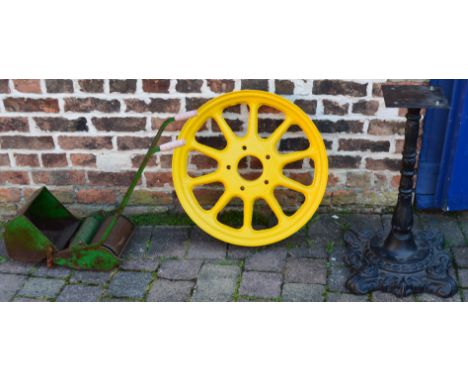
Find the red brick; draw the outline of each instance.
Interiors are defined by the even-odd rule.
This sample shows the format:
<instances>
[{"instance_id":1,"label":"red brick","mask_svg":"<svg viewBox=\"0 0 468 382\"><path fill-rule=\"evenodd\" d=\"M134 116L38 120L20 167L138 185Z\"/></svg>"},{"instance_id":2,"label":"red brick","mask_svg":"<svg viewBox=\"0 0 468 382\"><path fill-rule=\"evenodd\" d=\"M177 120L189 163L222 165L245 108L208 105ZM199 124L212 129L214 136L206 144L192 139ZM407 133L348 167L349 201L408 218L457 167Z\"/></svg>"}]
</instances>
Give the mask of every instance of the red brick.
<instances>
[{"instance_id":1,"label":"red brick","mask_svg":"<svg viewBox=\"0 0 468 382\"><path fill-rule=\"evenodd\" d=\"M346 178L346 186L349 187L353 187L361 189L368 189L371 185L371 172L348 172Z\"/></svg>"},{"instance_id":2,"label":"red brick","mask_svg":"<svg viewBox=\"0 0 468 382\"><path fill-rule=\"evenodd\" d=\"M311 171L305 172L297 172L285 171L284 174L289 178L297 181L302 184L307 185L312 185L313 175Z\"/></svg>"},{"instance_id":3,"label":"red brick","mask_svg":"<svg viewBox=\"0 0 468 382\"><path fill-rule=\"evenodd\" d=\"M331 155L328 157L329 163L329 167L332 168L359 168L361 160L361 156L339 155Z\"/></svg>"},{"instance_id":4,"label":"red brick","mask_svg":"<svg viewBox=\"0 0 468 382\"><path fill-rule=\"evenodd\" d=\"M0 117L0 132L4 132L17 131L25 132L29 131L28 119L23 117Z\"/></svg>"},{"instance_id":5,"label":"red brick","mask_svg":"<svg viewBox=\"0 0 468 382\"><path fill-rule=\"evenodd\" d=\"M241 80L241 88L242 90L247 89L261 90L268 91L268 80L266 79L245 79Z\"/></svg>"},{"instance_id":6,"label":"red brick","mask_svg":"<svg viewBox=\"0 0 468 382\"><path fill-rule=\"evenodd\" d=\"M234 80L222 79L211 79L207 80L208 87L210 88L212 92L219 93L223 93L230 92L234 90L235 84Z\"/></svg>"},{"instance_id":7,"label":"red brick","mask_svg":"<svg viewBox=\"0 0 468 382\"><path fill-rule=\"evenodd\" d=\"M13 184L18 184L22 185L29 184L29 177L27 172L23 171L6 171L2 170L0 173L0 184L4 185Z\"/></svg>"},{"instance_id":8,"label":"red brick","mask_svg":"<svg viewBox=\"0 0 468 382\"><path fill-rule=\"evenodd\" d=\"M45 81L47 93L73 93L74 90L73 81L69 79L46 79Z\"/></svg>"},{"instance_id":9,"label":"red brick","mask_svg":"<svg viewBox=\"0 0 468 382\"><path fill-rule=\"evenodd\" d=\"M180 131L184 125L186 121L182 120L183 121L176 121L170 124L166 127L164 131ZM166 119L167 118L163 118L153 117L152 120L152 129L154 130L158 130Z\"/></svg>"},{"instance_id":10,"label":"red brick","mask_svg":"<svg viewBox=\"0 0 468 382\"><path fill-rule=\"evenodd\" d=\"M315 100L309 100L299 99L294 102L297 106L298 106L306 113L310 115L314 115L316 113L317 101Z\"/></svg>"},{"instance_id":11,"label":"red brick","mask_svg":"<svg viewBox=\"0 0 468 382\"><path fill-rule=\"evenodd\" d=\"M135 190L129 202L129 205L135 205L139 206L144 205L152 205L150 206L158 205L162 205L167 206L173 203L173 192L169 191L161 191L139 190Z\"/></svg>"},{"instance_id":12,"label":"red brick","mask_svg":"<svg viewBox=\"0 0 468 382\"><path fill-rule=\"evenodd\" d=\"M12 188L0 188L0 203L7 203L16 202L20 201L21 197L21 193L20 189Z\"/></svg>"},{"instance_id":13,"label":"red brick","mask_svg":"<svg viewBox=\"0 0 468 382\"><path fill-rule=\"evenodd\" d=\"M397 159L388 158L380 159L367 158L366 161L366 167L367 169L376 170L382 170L399 171L401 167L401 160Z\"/></svg>"},{"instance_id":14,"label":"red brick","mask_svg":"<svg viewBox=\"0 0 468 382\"><path fill-rule=\"evenodd\" d=\"M275 93L285 95L292 95L294 92L294 87L295 87L293 82L289 80L275 80Z\"/></svg>"},{"instance_id":15,"label":"red brick","mask_svg":"<svg viewBox=\"0 0 468 382\"><path fill-rule=\"evenodd\" d=\"M14 86L17 91L24 93L41 93L42 91L41 92L40 80L36 79L25 79L19 80L13 80Z\"/></svg>"},{"instance_id":16,"label":"red brick","mask_svg":"<svg viewBox=\"0 0 468 382\"><path fill-rule=\"evenodd\" d=\"M178 113L180 110L180 99L161 99L151 98L148 102L144 100L136 99L131 99L125 100L126 108L126 112L131 111L141 113L149 112L154 113Z\"/></svg>"},{"instance_id":17,"label":"red brick","mask_svg":"<svg viewBox=\"0 0 468 382\"><path fill-rule=\"evenodd\" d=\"M176 85L176 90L177 92L186 93L197 93L201 92L201 88L203 84L203 80L193 79L178 79Z\"/></svg>"},{"instance_id":18,"label":"red brick","mask_svg":"<svg viewBox=\"0 0 468 382\"><path fill-rule=\"evenodd\" d=\"M96 159L95 155L91 154L85 154L77 153L75 154L71 154L70 157L71 162L73 166L90 167L96 167Z\"/></svg>"},{"instance_id":19,"label":"red brick","mask_svg":"<svg viewBox=\"0 0 468 382\"><path fill-rule=\"evenodd\" d=\"M74 185L81 185L85 184L85 171L66 170L46 171L33 171L32 174L33 179L36 184L41 184L61 186Z\"/></svg>"},{"instance_id":20,"label":"red brick","mask_svg":"<svg viewBox=\"0 0 468 382\"><path fill-rule=\"evenodd\" d=\"M132 162L132 167L137 168L139 167L143 160L145 155L143 154L136 154L131 157ZM146 167L149 168L158 166L157 165L157 158L156 156L152 156L149 160Z\"/></svg>"},{"instance_id":21,"label":"red brick","mask_svg":"<svg viewBox=\"0 0 468 382\"><path fill-rule=\"evenodd\" d=\"M374 141L363 139L339 139L339 151L360 151L383 152L388 152L390 147L390 141Z\"/></svg>"},{"instance_id":22,"label":"red brick","mask_svg":"<svg viewBox=\"0 0 468 382\"><path fill-rule=\"evenodd\" d=\"M198 169L210 169L217 168L218 165L216 160L215 160L204 155L193 155L191 159L191 164L192 164Z\"/></svg>"},{"instance_id":23,"label":"red brick","mask_svg":"<svg viewBox=\"0 0 468 382\"><path fill-rule=\"evenodd\" d=\"M73 132L79 132L88 131L88 127L86 118L82 117L69 119L60 117L38 117L33 119L34 120L38 128L45 131L50 131Z\"/></svg>"},{"instance_id":24,"label":"red brick","mask_svg":"<svg viewBox=\"0 0 468 382\"><path fill-rule=\"evenodd\" d=\"M145 92L152 93L168 93L170 84L170 80L168 79L143 79L143 89Z\"/></svg>"},{"instance_id":25,"label":"red brick","mask_svg":"<svg viewBox=\"0 0 468 382\"><path fill-rule=\"evenodd\" d=\"M89 185L97 186L124 187L128 187L131 183L133 179L135 172L132 171L114 172L88 171Z\"/></svg>"},{"instance_id":26,"label":"red brick","mask_svg":"<svg viewBox=\"0 0 468 382\"><path fill-rule=\"evenodd\" d=\"M44 167L67 167L68 165L67 159L65 153L48 153L46 154L42 154L42 162Z\"/></svg>"},{"instance_id":27,"label":"red brick","mask_svg":"<svg viewBox=\"0 0 468 382\"><path fill-rule=\"evenodd\" d=\"M140 131L145 130L146 124L146 117L111 117L101 118L93 117L92 121L97 130L102 131L116 131L120 132L124 131L127 132Z\"/></svg>"},{"instance_id":28,"label":"red brick","mask_svg":"<svg viewBox=\"0 0 468 382\"><path fill-rule=\"evenodd\" d=\"M403 151L404 145L404 139L397 139L395 142L395 153L400 153L400 155Z\"/></svg>"},{"instance_id":29,"label":"red brick","mask_svg":"<svg viewBox=\"0 0 468 382\"><path fill-rule=\"evenodd\" d=\"M377 120L371 120L369 123L368 133L374 135L395 135L393 134L403 135L405 131L405 121L399 121Z\"/></svg>"},{"instance_id":30,"label":"red brick","mask_svg":"<svg viewBox=\"0 0 468 382\"><path fill-rule=\"evenodd\" d=\"M117 146L119 150L129 150L144 149L148 149L151 144L153 137L143 137L127 136L117 137ZM162 144L170 141L170 137L161 137L159 144Z\"/></svg>"},{"instance_id":31,"label":"red brick","mask_svg":"<svg viewBox=\"0 0 468 382\"><path fill-rule=\"evenodd\" d=\"M90 150L111 149L113 148L112 143L112 137L102 136L96 137L86 136L88 137L80 136L75 137L73 136L61 136L58 138L59 146L63 149L68 150L79 149Z\"/></svg>"},{"instance_id":32,"label":"red brick","mask_svg":"<svg viewBox=\"0 0 468 382\"><path fill-rule=\"evenodd\" d=\"M187 98L186 99L186 110L189 111L197 110L198 109L204 104L211 99L207 98L189 97Z\"/></svg>"},{"instance_id":33,"label":"red brick","mask_svg":"<svg viewBox=\"0 0 468 382\"><path fill-rule=\"evenodd\" d=\"M86 112L98 111L107 113L118 112L120 111L120 102L117 100L107 100L96 98L91 97L81 98L72 97L64 99L64 108L65 112Z\"/></svg>"},{"instance_id":34,"label":"red brick","mask_svg":"<svg viewBox=\"0 0 468 382\"><path fill-rule=\"evenodd\" d=\"M10 93L9 82L9 80L7 79L0 79L0 94L3 94Z\"/></svg>"},{"instance_id":35,"label":"red brick","mask_svg":"<svg viewBox=\"0 0 468 382\"><path fill-rule=\"evenodd\" d=\"M83 80L78 80L79 87L82 92L95 93L102 93L104 90L104 80L98 79L81 79Z\"/></svg>"},{"instance_id":36,"label":"red brick","mask_svg":"<svg viewBox=\"0 0 468 382\"><path fill-rule=\"evenodd\" d=\"M172 168L172 155L165 155L163 154L159 156L160 164L161 168L165 169L168 168Z\"/></svg>"},{"instance_id":37,"label":"red brick","mask_svg":"<svg viewBox=\"0 0 468 382\"><path fill-rule=\"evenodd\" d=\"M114 204L116 201L116 196L113 190L103 189L82 189L77 192L76 196L77 202L85 204Z\"/></svg>"},{"instance_id":38,"label":"red brick","mask_svg":"<svg viewBox=\"0 0 468 382\"><path fill-rule=\"evenodd\" d=\"M136 89L136 83L137 83L136 79L111 79L109 84L111 93L135 93Z\"/></svg>"},{"instance_id":39,"label":"red brick","mask_svg":"<svg viewBox=\"0 0 468 382\"><path fill-rule=\"evenodd\" d=\"M144 175L146 179L147 187L163 187L167 185L168 185L173 188L172 172L145 172L145 175Z\"/></svg>"},{"instance_id":40,"label":"red brick","mask_svg":"<svg viewBox=\"0 0 468 382\"><path fill-rule=\"evenodd\" d=\"M336 121L324 120L316 120L315 123L320 132L325 133L359 133L363 132L363 122L359 121L340 120Z\"/></svg>"},{"instance_id":41,"label":"red brick","mask_svg":"<svg viewBox=\"0 0 468 382\"><path fill-rule=\"evenodd\" d=\"M379 102L375 100L362 100L353 104L352 108L352 112L355 113L366 115L368 116L375 115L378 110L379 106Z\"/></svg>"},{"instance_id":42,"label":"red brick","mask_svg":"<svg viewBox=\"0 0 468 382\"><path fill-rule=\"evenodd\" d=\"M351 81L333 80L318 80L313 82L313 94L341 95L344 95L358 97L362 97L366 96L367 90L367 83L363 84Z\"/></svg>"},{"instance_id":43,"label":"red brick","mask_svg":"<svg viewBox=\"0 0 468 382\"><path fill-rule=\"evenodd\" d=\"M45 98L43 99L21 98L14 98L10 97L4 99L5 110L11 112L35 112L58 113L59 111L58 99Z\"/></svg>"},{"instance_id":44,"label":"red brick","mask_svg":"<svg viewBox=\"0 0 468 382\"><path fill-rule=\"evenodd\" d=\"M221 188L210 187L210 188L206 187L208 188L195 188L193 192L195 197L202 206L212 206L219 198L222 195L223 191Z\"/></svg>"},{"instance_id":45,"label":"red brick","mask_svg":"<svg viewBox=\"0 0 468 382\"><path fill-rule=\"evenodd\" d=\"M402 175L396 175L392 177L391 182L391 187L395 189L398 189L400 184L401 176Z\"/></svg>"},{"instance_id":46,"label":"red brick","mask_svg":"<svg viewBox=\"0 0 468 382\"><path fill-rule=\"evenodd\" d=\"M349 104L350 103L346 103L342 104L342 103L330 100L323 100L324 110L324 114L329 115L340 115L340 116L348 114Z\"/></svg>"},{"instance_id":47,"label":"red brick","mask_svg":"<svg viewBox=\"0 0 468 382\"><path fill-rule=\"evenodd\" d=\"M3 149L16 149L39 150L45 150L54 148L54 143L52 137L46 136L4 136L0 138L0 147Z\"/></svg>"},{"instance_id":48,"label":"red brick","mask_svg":"<svg viewBox=\"0 0 468 382\"><path fill-rule=\"evenodd\" d=\"M4 153L0 153L0 166L10 166L10 160L8 154Z\"/></svg>"},{"instance_id":49,"label":"red brick","mask_svg":"<svg viewBox=\"0 0 468 382\"><path fill-rule=\"evenodd\" d=\"M14 154L16 165L20 167L40 167L38 155L36 154Z\"/></svg>"}]
</instances>

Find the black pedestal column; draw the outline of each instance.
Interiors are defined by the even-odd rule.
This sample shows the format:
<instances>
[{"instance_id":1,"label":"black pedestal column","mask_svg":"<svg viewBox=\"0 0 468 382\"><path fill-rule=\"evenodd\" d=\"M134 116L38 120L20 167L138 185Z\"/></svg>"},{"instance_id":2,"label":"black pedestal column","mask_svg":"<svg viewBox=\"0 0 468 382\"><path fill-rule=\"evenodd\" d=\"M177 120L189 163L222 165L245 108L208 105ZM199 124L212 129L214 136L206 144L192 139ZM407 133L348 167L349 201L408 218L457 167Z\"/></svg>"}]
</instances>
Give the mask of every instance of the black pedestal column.
<instances>
[{"instance_id":1,"label":"black pedestal column","mask_svg":"<svg viewBox=\"0 0 468 382\"><path fill-rule=\"evenodd\" d=\"M447 102L439 88L407 85L395 86L382 86L386 107L407 108L405 136L398 201L393 215L391 231L385 239L377 236L369 240L364 239L359 233L351 230L345 233L344 239L349 249L345 260L354 272L345 285L355 294L364 294L378 290L392 293L400 297L407 296L413 293L429 292L441 297L451 297L457 290L456 281L448 274L451 263L450 257L443 249L443 235L427 231L413 233L413 189L421 108L447 108Z\"/></svg>"}]
</instances>

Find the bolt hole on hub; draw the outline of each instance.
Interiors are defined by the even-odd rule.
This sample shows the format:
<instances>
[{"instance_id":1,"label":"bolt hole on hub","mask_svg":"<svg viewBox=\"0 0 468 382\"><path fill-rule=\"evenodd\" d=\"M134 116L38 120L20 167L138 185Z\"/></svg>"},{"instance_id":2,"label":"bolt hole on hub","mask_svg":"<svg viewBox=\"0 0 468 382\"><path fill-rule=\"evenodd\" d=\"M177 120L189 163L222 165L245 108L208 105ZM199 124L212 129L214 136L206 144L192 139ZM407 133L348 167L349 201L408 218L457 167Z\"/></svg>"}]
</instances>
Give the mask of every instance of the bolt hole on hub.
<instances>
[{"instance_id":1,"label":"bolt hole on hub","mask_svg":"<svg viewBox=\"0 0 468 382\"><path fill-rule=\"evenodd\" d=\"M284 98L267 92L252 90L244 90L223 95L207 102L197 111L197 116L187 121L178 138L185 140L186 145L175 152L173 159L173 170L174 186L181 205L193 221L203 230L217 239L233 244L244 246L261 246L275 243L292 235L306 224L318 208L325 192L328 176L328 165L325 146L318 130L312 121L300 108Z\"/></svg>"}]
</instances>

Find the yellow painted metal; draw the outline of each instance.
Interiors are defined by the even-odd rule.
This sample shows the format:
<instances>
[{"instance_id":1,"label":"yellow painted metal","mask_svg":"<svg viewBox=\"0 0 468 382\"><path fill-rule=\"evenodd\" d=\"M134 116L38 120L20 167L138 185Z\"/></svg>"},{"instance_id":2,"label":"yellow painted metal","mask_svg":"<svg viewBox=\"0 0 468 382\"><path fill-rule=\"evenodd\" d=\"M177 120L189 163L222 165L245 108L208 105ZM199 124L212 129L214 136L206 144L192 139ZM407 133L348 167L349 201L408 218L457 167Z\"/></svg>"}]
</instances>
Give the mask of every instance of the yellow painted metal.
<instances>
[{"instance_id":1,"label":"yellow painted metal","mask_svg":"<svg viewBox=\"0 0 468 382\"><path fill-rule=\"evenodd\" d=\"M196 224L207 233L218 239L232 244L244 246L259 246L271 244L287 238L305 225L314 214L324 195L328 177L328 162L325 148L321 135L312 121L298 106L283 98L271 93L253 90L245 90L226 94L213 99L206 103L198 110L197 115L186 122L179 136L186 141L186 145L176 150L173 156L173 181L178 198L185 211ZM284 153L280 153L277 148L278 142L291 125L299 126L311 144L306 150ZM287 177L283 174L283 167L289 163L307 158L313 159L314 165L314 175L312 184L308 186ZM223 110L239 104L247 104L249 108L249 119L246 133L243 137L234 133L223 117ZM195 138L196 134L211 117L216 122L227 142L226 148L219 150L200 143ZM282 112L285 118L272 134L266 137L261 137L258 132L258 111L261 106L271 107ZM284 187L301 193L305 199L300 208L290 217L285 214L274 194L275 187ZM263 229L254 229L252 225L253 207L256 199L264 199L276 216L278 222L274 227ZM242 228L234 228L220 222L217 217L219 212L234 198L240 198L243 202L244 215ZM219 165L214 172L192 178L188 173L189 156L191 151L197 151L217 161ZM220 181L224 186L224 192L211 209L207 210L200 205L193 191L195 187ZM237 163L246 156L256 156L263 164L263 174L256 180L246 180L237 172Z\"/></svg>"}]
</instances>

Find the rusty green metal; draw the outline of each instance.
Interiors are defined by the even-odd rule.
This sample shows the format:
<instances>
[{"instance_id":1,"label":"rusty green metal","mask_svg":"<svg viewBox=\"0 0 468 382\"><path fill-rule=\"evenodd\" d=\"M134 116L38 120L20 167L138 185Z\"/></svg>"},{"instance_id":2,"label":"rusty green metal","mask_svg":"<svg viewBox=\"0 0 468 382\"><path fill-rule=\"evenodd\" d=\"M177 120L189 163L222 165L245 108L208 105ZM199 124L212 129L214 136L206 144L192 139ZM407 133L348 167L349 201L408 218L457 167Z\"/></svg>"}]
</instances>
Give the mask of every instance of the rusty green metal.
<instances>
[{"instance_id":1,"label":"rusty green metal","mask_svg":"<svg viewBox=\"0 0 468 382\"><path fill-rule=\"evenodd\" d=\"M25 205L14 218L5 224L4 230L4 236L7 252L12 259L25 262L37 262L47 260L49 267L53 264L77 269L94 270L109 270L117 266L120 261L120 256L128 243L134 230L134 224L122 214L152 155L159 151L158 142L165 128L175 120L170 118L163 122L152 142L121 202L117 208L108 212L100 211L83 219L76 218L45 186L36 191Z\"/></svg>"}]
</instances>

